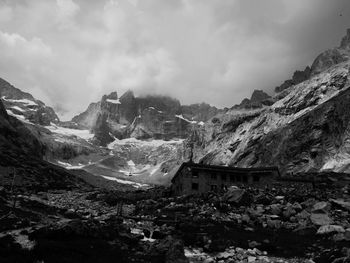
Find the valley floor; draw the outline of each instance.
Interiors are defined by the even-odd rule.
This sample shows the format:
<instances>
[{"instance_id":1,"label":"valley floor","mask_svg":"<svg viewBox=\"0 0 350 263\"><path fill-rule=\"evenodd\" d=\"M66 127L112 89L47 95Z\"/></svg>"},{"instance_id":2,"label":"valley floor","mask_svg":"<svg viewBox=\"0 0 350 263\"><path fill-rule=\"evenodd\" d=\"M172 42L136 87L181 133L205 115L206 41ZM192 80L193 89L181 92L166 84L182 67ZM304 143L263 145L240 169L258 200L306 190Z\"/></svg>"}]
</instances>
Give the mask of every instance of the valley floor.
<instances>
[{"instance_id":1,"label":"valley floor","mask_svg":"<svg viewBox=\"0 0 350 263\"><path fill-rule=\"evenodd\" d=\"M18 189L14 198L9 188L0 187L0 262L168 262L350 262L350 208L348 188L331 189L320 186L315 189L298 185L277 185L271 189L263 189L249 188L239 191L232 189L225 193L210 193L198 196L171 197L166 188L156 188L145 191L138 190L126 192L96 189L86 190L52 190L29 194Z\"/></svg>"}]
</instances>

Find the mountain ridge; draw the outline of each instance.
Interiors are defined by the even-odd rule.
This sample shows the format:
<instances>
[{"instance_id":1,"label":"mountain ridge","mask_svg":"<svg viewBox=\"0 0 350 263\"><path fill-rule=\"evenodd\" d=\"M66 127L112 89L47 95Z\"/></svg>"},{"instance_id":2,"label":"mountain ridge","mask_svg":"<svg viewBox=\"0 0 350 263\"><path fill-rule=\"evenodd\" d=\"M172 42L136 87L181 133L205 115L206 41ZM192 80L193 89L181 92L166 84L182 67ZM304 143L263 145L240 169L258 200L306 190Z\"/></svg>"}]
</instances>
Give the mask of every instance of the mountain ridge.
<instances>
[{"instance_id":1,"label":"mountain ridge","mask_svg":"<svg viewBox=\"0 0 350 263\"><path fill-rule=\"evenodd\" d=\"M323 171L329 169L341 172L350 172L348 144L350 137L349 127L350 123L347 114L350 110L349 99L350 76L349 72L350 61L347 55L341 60L334 59L332 52L324 51L316 58L309 78L299 83L281 90L272 97L274 103L269 106L252 108L234 107L224 114L219 114L206 123L204 127L198 130L195 139L195 161L211 164L216 164L243 167L249 167L269 165L277 165L284 174L315 171ZM350 30L348 30L339 47L332 50L340 50L344 54L348 54Z\"/></svg>"}]
</instances>

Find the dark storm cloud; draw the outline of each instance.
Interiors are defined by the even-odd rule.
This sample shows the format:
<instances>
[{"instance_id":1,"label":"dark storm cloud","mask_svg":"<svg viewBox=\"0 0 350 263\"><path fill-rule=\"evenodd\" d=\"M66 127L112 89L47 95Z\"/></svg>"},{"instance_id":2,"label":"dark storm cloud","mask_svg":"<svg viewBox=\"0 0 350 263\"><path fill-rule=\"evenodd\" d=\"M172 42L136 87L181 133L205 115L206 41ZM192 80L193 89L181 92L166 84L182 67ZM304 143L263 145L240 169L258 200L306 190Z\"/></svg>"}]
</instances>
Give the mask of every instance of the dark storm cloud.
<instances>
[{"instance_id":1,"label":"dark storm cloud","mask_svg":"<svg viewBox=\"0 0 350 263\"><path fill-rule=\"evenodd\" d=\"M346 0L195 0L132 0L107 1L65 0L19 0L15 1L0 1L0 64L1 76L51 105L58 107L65 117L69 117L85 108L89 102L98 100L103 94L116 90L120 94L129 89L135 90L137 94L156 93L172 95L187 103L205 101L220 107L231 106L245 97L249 97L253 89L263 89L272 93L273 88L289 77L296 70L311 64L316 55L325 49L337 46L346 29L350 26L350 1Z\"/></svg>"}]
</instances>

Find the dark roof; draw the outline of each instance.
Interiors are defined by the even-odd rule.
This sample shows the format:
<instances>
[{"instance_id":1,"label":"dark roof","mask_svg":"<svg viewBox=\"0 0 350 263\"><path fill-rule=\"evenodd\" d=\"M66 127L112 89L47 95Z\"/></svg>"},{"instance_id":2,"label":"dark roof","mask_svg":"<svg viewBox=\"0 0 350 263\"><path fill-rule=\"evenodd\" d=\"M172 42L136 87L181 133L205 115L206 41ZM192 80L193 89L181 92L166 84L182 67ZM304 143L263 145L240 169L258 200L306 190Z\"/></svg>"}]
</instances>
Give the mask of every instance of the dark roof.
<instances>
[{"instance_id":1,"label":"dark roof","mask_svg":"<svg viewBox=\"0 0 350 263\"><path fill-rule=\"evenodd\" d=\"M246 171L244 172L251 171L277 171L279 176L280 176L279 170L277 166L269 167L255 167L249 168L233 167L216 165L212 165L202 164L190 162L184 162L179 168L175 174L171 181L173 182L173 180L177 177L181 170L187 167L193 168L201 170L207 170L225 172L229 172Z\"/></svg>"}]
</instances>

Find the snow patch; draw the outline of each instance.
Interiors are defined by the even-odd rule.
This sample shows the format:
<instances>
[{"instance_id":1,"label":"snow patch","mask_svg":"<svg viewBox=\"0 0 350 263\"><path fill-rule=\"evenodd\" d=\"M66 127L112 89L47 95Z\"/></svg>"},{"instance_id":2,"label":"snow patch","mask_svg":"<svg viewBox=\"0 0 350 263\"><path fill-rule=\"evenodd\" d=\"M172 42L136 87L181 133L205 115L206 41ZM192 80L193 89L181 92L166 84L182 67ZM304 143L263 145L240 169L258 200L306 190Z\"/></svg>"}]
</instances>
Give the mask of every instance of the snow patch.
<instances>
[{"instance_id":1,"label":"snow patch","mask_svg":"<svg viewBox=\"0 0 350 263\"><path fill-rule=\"evenodd\" d=\"M183 143L184 139L172 140L167 141L163 140L139 140L135 138L126 138L128 139L123 139L121 140L117 139L109 144L107 145L108 149L114 149L115 146L122 145L128 145L141 146L158 147L164 144L179 144Z\"/></svg>"},{"instance_id":2,"label":"snow patch","mask_svg":"<svg viewBox=\"0 0 350 263\"><path fill-rule=\"evenodd\" d=\"M25 104L29 106L38 106L38 104L31 100L25 99L13 100L15 99L8 99L4 96L1 98L6 101L16 103L20 103Z\"/></svg>"},{"instance_id":3,"label":"snow patch","mask_svg":"<svg viewBox=\"0 0 350 263\"><path fill-rule=\"evenodd\" d=\"M107 99L106 101L113 104L121 104L120 100L119 99L113 100L115 99Z\"/></svg>"},{"instance_id":4,"label":"snow patch","mask_svg":"<svg viewBox=\"0 0 350 263\"><path fill-rule=\"evenodd\" d=\"M21 108L17 106L11 106L13 107L9 107L11 108L21 112L25 112L26 111Z\"/></svg>"},{"instance_id":5,"label":"snow patch","mask_svg":"<svg viewBox=\"0 0 350 263\"><path fill-rule=\"evenodd\" d=\"M137 183L135 182L122 179L114 178L116 177L106 176L102 176L102 175L100 176L106 179L111 181L115 181L122 184L130 185L136 188L146 187L148 186L147 184Z\"/></svg>"},{"instance_id":6,"label":"snow patch","mask_svg":"<svg viewBox=\"0 0 350 263\"><path fill-rule=\"evenodd\" d=\"M64 162L60 161L57 161L58 164L69 170L72 169L81 169L86 165L83 165L79 163L78 165L74 166L69 163Z\"/></svg>"},{"instance_id":7,"label":"snow patch","mask_svg":"<svg viewBox=\"0 0 350 263\"><path fill-rule=\"evenodd\" d=\"M130 161L127 161L127 164L130 166L135 166L135 164L132 160L128 160Z\"/></svg>"},{"instance_id":8,"label":"snow patch","mask_svg":"<svg viewBox=\"0 0 350 263\"><path fill-rule=\"evenodd\" d=\"M174 116L185 121L189 123L193 123L191 124L198 123L196 121L192 121L185 118L184 118L182 114L178 115L176 115Z\"/></svg>"},{"instance_id":9,"label":"snow patch","mask_svg":"<svg viewBox=\"0 0 350 263\"><path fill-rule=\"evenodd\" d=\"M17 118L21 120L25 120L25 117L23 115L19 115L14 113L10 110L6 110L8 115L10 115Z\"/></svg>"}]
</instances>

